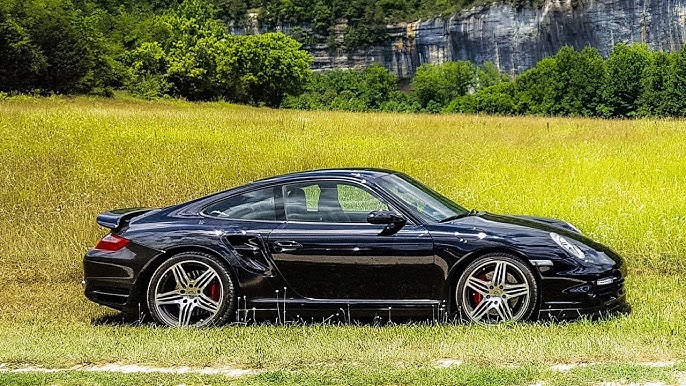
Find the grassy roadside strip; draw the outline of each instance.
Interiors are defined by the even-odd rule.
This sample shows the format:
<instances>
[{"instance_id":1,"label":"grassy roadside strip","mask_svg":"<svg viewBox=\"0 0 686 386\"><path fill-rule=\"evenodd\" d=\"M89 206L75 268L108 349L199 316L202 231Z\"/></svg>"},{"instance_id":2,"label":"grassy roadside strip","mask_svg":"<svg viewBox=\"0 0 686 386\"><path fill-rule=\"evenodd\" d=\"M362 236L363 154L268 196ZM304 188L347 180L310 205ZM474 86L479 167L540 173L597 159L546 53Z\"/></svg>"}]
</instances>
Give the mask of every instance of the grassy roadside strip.
<instances>
[{"instance_id":1,"label":"grassy roadside strip","mask_svg":"<svg viewBox=\"0 0 686 386\"><path fill-rule=\"evenodd\" d=\"M555 371L545 367L528 366L508 368L488 367L466 364L445 368L420 367L367 369L347 366L321 369L314 371L274 371L246 377L232 378L216 375L127 374L69 371L48 373L28 372L16 373L0 372L0 384L25 385L35 385L56 384L65 386L74 385L189 385L393 385L547 385L590 385L611 382L621 385L630 384L686 384L684 375L685 363L662 368L628 364L599 364L577 368L567 371Z\"/></svg>"},{"instance_id":2,"label":"grassy roadside strip","mask_svg":"<svg viewBox=\"0 0 686 386\"><path fill-rule=\"evenodd\" d=\"M521 324L509 326L439 325L412 324L381 327L346 325L275 326L271 325L239 326L205 329L183 329L163 328L146 325L134 326L110 324L94 325L92 320L110 312L87 301L82 295L80 285L7 285L0 289L0 297L7 302L0 306L0 362L13 366L29 365L62 368L76 365L112 363L156 366L227 367L268 371L285 370L318 371L323 367L335 368L342 365L362 366L369 370L387 367L420 367L447 358L483 366L548 366L558 363L598 363L680 361L685 359L686 343L684 324L686 301L682 295L684 278L653 275L630 276L627 284L629 300L634 307L632 314L603 321L554 324Z\"/></svg>"}]
</instances>

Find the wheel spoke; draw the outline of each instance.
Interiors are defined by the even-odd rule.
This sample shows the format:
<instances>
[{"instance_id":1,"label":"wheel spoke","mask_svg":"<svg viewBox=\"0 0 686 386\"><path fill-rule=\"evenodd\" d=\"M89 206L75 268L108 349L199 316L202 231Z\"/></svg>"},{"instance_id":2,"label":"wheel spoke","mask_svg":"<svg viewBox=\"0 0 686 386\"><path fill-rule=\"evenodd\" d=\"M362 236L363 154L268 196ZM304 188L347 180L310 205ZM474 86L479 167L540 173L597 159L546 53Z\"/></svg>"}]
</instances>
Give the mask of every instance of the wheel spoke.
<instances>
[{"instance_id":1,"label":"wheel spoke","mask_svg":"<svg viewBox=\"0 0 686 386\"><path fill-rule=\"evenodd\" d=\"M209 268L207 270L195 279L196 286L200 291L204 290L207 286L207 285L211 283L213 279L218 277L217 273L213 270L213 269Z\"/></svg>"},{"instance_id":2,"label":"wheel spoke","mask_svg":"<svg viewBox=\"0 0 686 386\"><path fill-rule=\"evenodd\" d=\"M482 295L486 296L489 290L487 282L478 278L472 276L467 279L466 286L477 292Z\"/></svg>"},{"instance_id":3,"label":"wheel spoke","mask_svg":"<svg viewBox=\"0 0 686 386\"><path fill-rule=\"evenodd\" d=\"M459 281L455 293L457 303L463 309L464 315L474 322L479 323L494 323L525 320L531 316L535 310L534 301L537 295L536 288L531 285L530 270L509 256L494 256L481 258L468 266Z\"/></svg>"},{"instance_id":4,"label":"wheel spoke","mask_svg":"<svg viewBox=\"0 0 686 386\"><path fill-rule=\"evenodd\" d=\"M504 291L507 299L511 299L527 295L529 294L529 287L527 283L522 283L520 284L506 284Z\"/></svg>"},{"instance_id":5,"label":"wheel spoke","mask_svg":"<svg viewBox=\"0 0 686 386\"><path fill-rule=\"evenodd\" d=\"M190 280L187 273L183 268L180 263L178 263L172 268L172 272L178 288L184 288L188 287Z\"/></svg>"},{"instance_id":6,"label":"wheel spoke","mask_svg":"<svg viewBox=\"0 0 686 386\"><path fill-rule=\"evenodd\" d=\"M185 303L181 303L179 307L179 315L178 326L181 327L187 326L190 324L190 320L192 315L192 312L195 306L192 302L187 302Z\"/></svg>"},{"instance_id":7,"label":"wheel spoke","mask_svg":"<svg viewBox=\"0 0 686 386\"><path fill-rule=\"evenodd\" d=\"M497 312L501 318L502 322L503 321L511 320L513 318L511 310L506 300L504 299L498 299L495 303L494 307Z\"/></svg>"},{"instance_id":8,"label":"wheel spoke","mask_svg":"<svg viewBox=\"0 0 686 386\"><path fill-rule=\"evenodd\" d=\"M219 303L213 300L206 295L205 294L201 294L197 299L198 302L196 306L210 312L212 315L216 314L219 308Z\"/></svg>"},{"instance_id":9,"label":"wheel spoke","mask_svg":"<svg viewBox=\"0 0 686 386\"><path fill-rule=\"evenodd\" d=\"M177 290L173 290L165 293L156 294L155 298L155 302L158 306L163 305L180 304L183 297Z\"/></svg>"},{"instance_id":10,"label":"wheel spoke","mask_svg":"<svg viewBox=\"0 0 686 386\"><path fill-rule=\"evenodd\" d=\"M474 309L471 316L473 320L480 321L485 314L491 309L491 301L487 299L483 299Z\"/></svg>"},{"instance_id":11,"label":"wheel spoke","mask_svg":"<svg viewBox=\"0 0 686 386\"><path fill-rule=\"evenodd\" d=\"M499 286L503 286L506 284L507 274L507 263L501 261L497 261L495 267L495 271L494 269L492 280L494 285Z\"/></svg>"}]
</instances>

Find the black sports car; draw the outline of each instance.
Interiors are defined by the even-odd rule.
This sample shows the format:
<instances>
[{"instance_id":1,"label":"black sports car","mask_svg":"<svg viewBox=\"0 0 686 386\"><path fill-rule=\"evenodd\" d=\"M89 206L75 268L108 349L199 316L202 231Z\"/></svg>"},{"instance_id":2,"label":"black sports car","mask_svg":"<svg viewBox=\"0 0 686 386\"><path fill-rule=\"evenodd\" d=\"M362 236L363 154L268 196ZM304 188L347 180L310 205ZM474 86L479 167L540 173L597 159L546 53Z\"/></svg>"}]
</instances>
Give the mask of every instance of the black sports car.
<instances>
[{"instance_id":1,"label":"black sports car","mask_svg":"<svg viewBox=\"0 0 686 386\"><path fill-rule=\"evenodd\" d=\"M610 249L591 240L567 222L544 218L498 215L465 209L408 176L385 169L344 169L301 172L266 179L178 205L160 209L128 209L108 211L97 216L97 223L112 230L84 257L85 295L94 302L127 312L146 312L158 323L173 326L218 325L254 317L256 313L271 313L281 322L309 312L340 312L348 318L372 314L429 315L457 315L462 319L482 323L554 318L559 320L616 311L628 311L623 284L626 271L622 258Z\"/></svg>"}]
</instances>

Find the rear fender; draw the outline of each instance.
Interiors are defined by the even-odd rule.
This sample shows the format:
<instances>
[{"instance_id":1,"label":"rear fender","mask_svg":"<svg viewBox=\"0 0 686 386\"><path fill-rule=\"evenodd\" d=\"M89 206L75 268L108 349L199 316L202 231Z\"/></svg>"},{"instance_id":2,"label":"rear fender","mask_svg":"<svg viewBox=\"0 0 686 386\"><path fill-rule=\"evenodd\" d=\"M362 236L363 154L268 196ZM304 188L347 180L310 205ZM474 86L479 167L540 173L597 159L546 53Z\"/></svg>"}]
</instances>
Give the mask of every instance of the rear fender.
<instances>
[{"instance_id":1,"label":"rear fender","mask_svg":"<svg viewBox=\"0 0 686 386\"><path fill-rule=\"evenodd\" d=\"M138 232L130 227L125 235L143 244L157 245L161 253L147 263L143 270L145 272L151 272L164 261L172 256L182 252L195 251L209 253L224 261L238 282L239 289L244 293L262 292L271 293L271 287L266 288L265 284L274 280L280 281L276 270L262 237L256 234L246 234L242 232L220 232L208 229L196 229L192 231L184 230L183 237L172 231L162 235L157 232ZM146 275L142 275L139 279L146 280Z\"/></svg>"}]
</instances>

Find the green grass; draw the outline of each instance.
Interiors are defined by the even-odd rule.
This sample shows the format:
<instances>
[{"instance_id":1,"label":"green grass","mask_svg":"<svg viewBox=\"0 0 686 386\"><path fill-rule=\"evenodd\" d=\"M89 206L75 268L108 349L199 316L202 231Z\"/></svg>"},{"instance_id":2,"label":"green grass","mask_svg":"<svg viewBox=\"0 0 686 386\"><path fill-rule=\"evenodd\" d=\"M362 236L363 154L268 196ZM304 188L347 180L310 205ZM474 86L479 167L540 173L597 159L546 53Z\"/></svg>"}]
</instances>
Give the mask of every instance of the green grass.
<instances>
[{"instance_id":1,"label":"green grass","mask_svg":"<svg viewBox=\"0 0 686 386\"><path fill-rule=\"evenodd\" d=\"M630 363L686 359L686 279L680 275L686 267L686 122L671 120L614 121L610 120L373 114L288 111L252 108L218 103L152 102L93 99L49 99L11 98L0 102L0 315L0 363L64 367L87 363L136 363L152 365L231 366L260 369L266 373L235 382L256 383L340 383L349 376L358 383L432 384L434 377L502 377L492 383L523 384L544 377L554 384L560 376L546 370L551 363L582 362L610 363L598 374L612 374ZM82 255L106 232L94 222L97 213L118 207L168 205L276 174L314 168L368 166L396 169L414 176L465 206L495 212L564 218L626 257L629 266L628 295L635 312L628 316L595 323L541 324L488 327L407 325L388 327L350 326L261 326L190 330L135 326L93 325L92 320L111 312L84 299L80 289ZM117 376L72 374L0 374L0 383L56 383L61 384L106 383ZM662 379L672 379L677 369L626 371ZM435 362L442 358L460 359L467 364L455 369L435 370ZM578 369L579 383L593 382L591 370ZM155 376L132 376L132 383L157 383ZM170 378L164 382L198 384L205 379Z\"/></svg>"}]
</instances>

